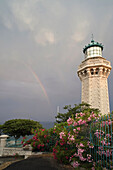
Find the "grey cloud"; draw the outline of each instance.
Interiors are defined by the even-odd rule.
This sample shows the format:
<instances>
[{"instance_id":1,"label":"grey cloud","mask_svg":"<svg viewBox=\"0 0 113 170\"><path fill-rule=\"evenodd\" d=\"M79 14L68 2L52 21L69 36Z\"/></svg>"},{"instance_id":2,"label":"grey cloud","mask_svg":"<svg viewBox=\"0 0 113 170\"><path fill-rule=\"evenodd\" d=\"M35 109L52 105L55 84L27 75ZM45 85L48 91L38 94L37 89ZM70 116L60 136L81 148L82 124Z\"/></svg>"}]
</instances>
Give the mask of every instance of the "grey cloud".
<instances>
[{"instance_id":1,"label":"grey cloud","mask_svg":"<svg viewBox=\"0 0 113 170\"><path fill-rule=\"evenodd\" d=\"M94 40L104 43L104 49L103 56L105 57L113 63L112 48L113 38L112 40L113 16L113 0L106 1L104 0L98 1L96 0L91 2L90 0L85 1L81 0L28 0L5 0L0 2L0 75L0 120L6 120L15 117L26 117L30 114L32 118L39 121L54 120L54 116L56 115L56 108L58 104L61 108L66 104L80 103L81 84L76 72L79 64L81 63L84 58L82 51L83 47L90 42L92 32L94 35ZM113 74L112 70L109 79L110 103L112 111L113 109L113 94L112 86L113 82L112 78ZM36 74L40 80L44 89L42 89L33 74ZM50 106L48 103L43 90L45 89L46 92L50 101Z\"/></svg>"}]
</instances>

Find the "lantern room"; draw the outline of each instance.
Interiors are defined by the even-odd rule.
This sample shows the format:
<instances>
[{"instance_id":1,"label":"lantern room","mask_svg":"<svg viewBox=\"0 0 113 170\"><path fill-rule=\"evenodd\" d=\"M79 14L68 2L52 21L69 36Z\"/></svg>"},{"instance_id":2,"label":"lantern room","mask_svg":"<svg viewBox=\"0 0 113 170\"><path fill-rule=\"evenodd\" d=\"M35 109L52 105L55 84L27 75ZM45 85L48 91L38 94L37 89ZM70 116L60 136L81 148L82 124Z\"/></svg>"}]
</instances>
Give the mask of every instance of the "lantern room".
<instances>
[{"instance_id":1,"label":"lantern room","mask_svg":"<svg viewBox=\"0 0 113 170\"><path fill-rule=\"evenodd\" d=\"M102 57L103 45L100 43L96 42L93 40L91 40L91 43L86 46L85 47L83 50L84 56L85 54L85 59L95 57Z\"/></svg>"}]
</instances>

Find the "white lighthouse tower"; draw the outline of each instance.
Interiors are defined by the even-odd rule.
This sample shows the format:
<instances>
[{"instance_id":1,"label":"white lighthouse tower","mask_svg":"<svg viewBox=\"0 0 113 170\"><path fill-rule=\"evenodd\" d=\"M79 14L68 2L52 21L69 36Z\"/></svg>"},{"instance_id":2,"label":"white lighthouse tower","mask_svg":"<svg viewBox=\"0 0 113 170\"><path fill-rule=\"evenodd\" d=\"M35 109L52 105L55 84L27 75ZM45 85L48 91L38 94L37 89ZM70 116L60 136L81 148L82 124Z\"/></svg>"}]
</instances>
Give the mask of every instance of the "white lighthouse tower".
<instances>
[{"instance_id":1,"label":"white lighthouse tower","mask_svg":"<svg viewBox=\"0 0 113 170\"><path fill-rule=\"evenodd\" d=\"M92 39L90 44L89 44L83 49L84 57L85 57L81 64L80 64L77 72L79 77L82 82L82 92L81 101L89 104L94 108L98 108L101 112L104 116L104 114L108 114L110 111L109 105L109 101L108 86L107 79L110 73L111 67L111 65L109 61L108 61L102 56L103 46L101 43L96 42Z\"/></svg>"}]
</instances>

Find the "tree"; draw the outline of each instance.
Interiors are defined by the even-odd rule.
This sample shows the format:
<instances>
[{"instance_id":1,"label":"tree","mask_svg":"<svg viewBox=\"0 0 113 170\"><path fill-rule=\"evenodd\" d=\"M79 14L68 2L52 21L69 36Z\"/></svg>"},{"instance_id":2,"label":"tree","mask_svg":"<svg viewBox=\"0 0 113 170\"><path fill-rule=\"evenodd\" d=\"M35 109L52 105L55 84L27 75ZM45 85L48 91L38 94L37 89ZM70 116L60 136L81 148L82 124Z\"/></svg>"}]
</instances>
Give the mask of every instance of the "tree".
<instances>
[{"instance_id":1,"label":"tree","mask_svg":"<svg viewBox=\"0 0 113 170\"><path fill-rule=\"evenodd\" d=\"M66 105L63 109L67 110L67 112L65 113L57 113L59 114L55 117L56 119L56 121L57 123L66 122L69 117L71 117L75 118L76 115L74 114L82 112L87 113L85 112L93 113L91 112L98 113L100 112L99 109L91 108L89 104L85 103L80 103L82 104L74 104L74 106L75 107L71 108L71 105Z\"/></svg>"},{"instance_id":2,"label":"tree","mask_svg":"<svg viewBox=\"0 0 113 170\"><path fill-rule=\"evenodd\" d=\"M0 136L2 133L2 125L0 123Z\"/></svg>"},{"instance_id":3,"label":"tree","mask_svg":"<svg viewBox=\"0 0 113 170\"><path fill-rule=\"evenodd\" d=\"M32 133L32 129L41 128L42 128L42 126L39 122L28 119L11 119L13 120L9 120L5 122L2 126L3 132L4 133L10 136L14 136L15 140L15 145L17 140L20 136L31 135Z\"/></svg>"}]
</instances>

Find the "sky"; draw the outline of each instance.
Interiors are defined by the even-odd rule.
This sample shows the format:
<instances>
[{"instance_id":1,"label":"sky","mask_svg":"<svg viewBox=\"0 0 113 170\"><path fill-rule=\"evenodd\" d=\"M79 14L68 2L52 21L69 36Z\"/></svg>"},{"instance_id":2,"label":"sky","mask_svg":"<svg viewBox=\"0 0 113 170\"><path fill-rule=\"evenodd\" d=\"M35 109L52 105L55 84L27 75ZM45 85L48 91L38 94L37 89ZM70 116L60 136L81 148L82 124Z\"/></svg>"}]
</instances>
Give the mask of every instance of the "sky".
<instances>
[{"instance_id":1,"label":"sky","mask_svg":"<svg viewBox=\"0 0 113 170\"><path fill-rule=\"evenodd\" d=\"M71 104L72 106L75 104L81 103L81 83L77 75L77 70L79 65L84 59L83 49L91 40L92 32L94 36L94 40L104 44L103 58L104 57L113 64L113 0L63 0L0 0L0 122L4 122L10 119L19 118L27 118L39 121L54 121L57 114L57 106L61 107L59 112L63 112L63 106ZM112 69L108 80L110 104L111 112L113 109L113 71Z\"/></svg>"}]
</instances>

